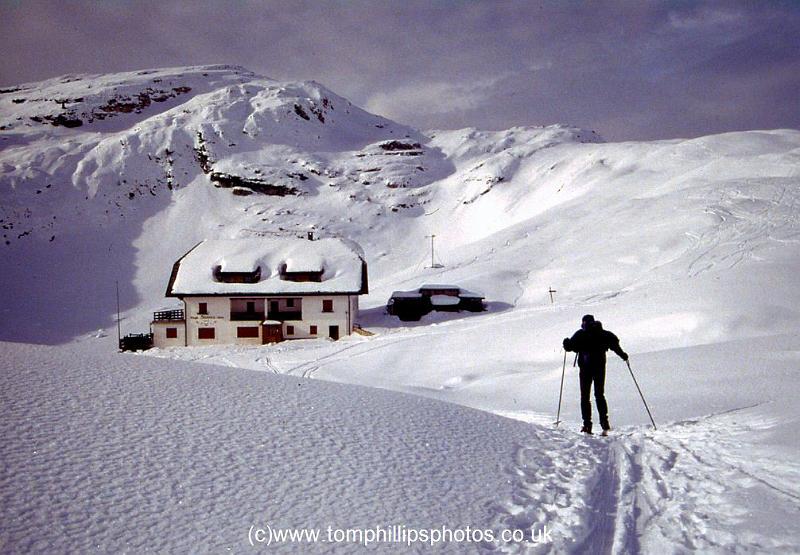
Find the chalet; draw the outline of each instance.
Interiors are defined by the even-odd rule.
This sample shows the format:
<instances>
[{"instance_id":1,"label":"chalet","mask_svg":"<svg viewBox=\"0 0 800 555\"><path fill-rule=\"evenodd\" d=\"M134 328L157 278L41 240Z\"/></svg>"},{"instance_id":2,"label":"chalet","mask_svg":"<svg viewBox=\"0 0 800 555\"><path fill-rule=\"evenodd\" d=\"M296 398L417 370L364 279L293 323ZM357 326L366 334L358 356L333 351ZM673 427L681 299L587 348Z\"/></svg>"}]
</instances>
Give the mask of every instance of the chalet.
<instances>
[{"instance_id":1,"label":"chalet","mask_svg":"<svg viewBox=\"0 0 800 555\"><path fill-rule=\"evenodd\" d=\"M413 321L418 320L424 315L432 311L457 312L463 310L477 312L485 310L484 298L481 294L474 293L453 285L424 285L417 289L410 291L395 291L387 303L387 312L405 321Z\"/></svg>"},{"instance_id":2,"label":"chalet","mask_svg":"<svg viewBox=\"0 0 800 555\"><path fill-rule=\"evenodd\" d=\"M361 248L353 242L335 238L312 240L292 238L246 238L229 240L206 240L197 245L174 264L165 296L180 299L185 308L155 312L151 327L154 347L194 345L236 344L262 344L291 339L322 337L336 339L353 332L359 305L359 295L368 293L367 265Z\"/></svg>"}]
</instances>

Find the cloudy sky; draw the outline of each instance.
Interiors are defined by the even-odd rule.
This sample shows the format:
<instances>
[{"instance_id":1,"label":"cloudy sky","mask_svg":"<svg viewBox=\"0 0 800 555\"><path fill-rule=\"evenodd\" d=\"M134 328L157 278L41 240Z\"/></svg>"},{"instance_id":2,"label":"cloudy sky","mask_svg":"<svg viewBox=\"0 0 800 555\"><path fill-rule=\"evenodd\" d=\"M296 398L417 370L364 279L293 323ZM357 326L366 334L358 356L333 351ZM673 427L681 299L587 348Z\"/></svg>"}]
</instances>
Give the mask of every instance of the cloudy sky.
<instances>
[{"instance_id":1,"label":"cloudy sky","mask_svg":"<svg viewBox=\"0 0 800 555\"><path fill-rule=\"evenodd\" d=\"M238 64L275 79L314 79L369 110L422 129L472 126L487 129L565 123L592 129L611 140L689 137L732 130L800 127L800 2L794 0L749 2L629 1L378 1L161 1L0 0L0 85L10 85L71 73L100 73L156 67L216 63Z\"/></svg>"}]
</instances>

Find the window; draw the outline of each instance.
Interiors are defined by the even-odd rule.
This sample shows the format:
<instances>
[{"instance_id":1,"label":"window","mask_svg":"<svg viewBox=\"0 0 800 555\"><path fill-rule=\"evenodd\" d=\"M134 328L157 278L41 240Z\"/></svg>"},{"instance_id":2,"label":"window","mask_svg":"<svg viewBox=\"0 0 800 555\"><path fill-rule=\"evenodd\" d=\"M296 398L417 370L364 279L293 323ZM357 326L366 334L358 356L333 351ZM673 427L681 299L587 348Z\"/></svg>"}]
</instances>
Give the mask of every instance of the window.
<instances>
[{"instance_id":1,"label":"window","mask_svg":"<svg viewBox=\"0 0 800 555\"><path fill-rule=\"evenodd\" d=\"M293 308L295 305L295 299L291 298L290 298L286 300L286 306L289 308Z\"/></svg>"},{"instance_id":2,"label":"window","mask_svg":"<svg viewBox=\"0 0 800 555\"><path fill-rule=\"evenodd\" d=\"M259 338L259 328L254 326L244 326L242 327L237 327L237 338Z\"/></svg>"},{"instance_id":3,"label":"window","mask_svg":"<svg viewBox=\"0 0 800 555\"><path fill-rule=\"evenodd\" d=\"M261 273L261 268L259 267L252 271L236 272L228 272L222 271L221 265L217 265L212 268L213 276L216 281L226 283L256 283L260 281Z\"/></svg>"},{"instance_id":4,"label":"window","mask_svg":"<svg viewBox=\"0 0 800 555\"><path fill-rule=\"evenodd\" d=\"M202 327L198 329L198 339L215 339L215 328L211 327Z\"/></svg>"},{"instance_id":5,"label":"window","mask_svg":"<svg viewBox=\"0 0 800 555\"><path fill-rule=\"evenodd\" d=\"M255 313L255 302L253 301L247 301L246 304L246 312L249 313Z\"/></svg>"},{"instance_id":6,"label":"window","mask_svg":"<svg viewBox=\"0 0 800 555\"><path fill-rule=\"evenodd\" d=\"M294 333L294 326L292 325L287 325L286 328L286 334L289 335L293 335Z\"/></svg>"},{"instance_id":7,"label":"window","mask_svg":"<svg viewBox=\"0 0 800 555\"><path fill-rule=\"evenodd\" d=\"M318 332L317 326L315 325L311 325L310 328L310 334L312 335L316 335Z\"/></svg>"},{"instance_id":8,"label":"window","mask_svg":"<svg viewBox=\"0 0 800 555\"><path fill-rule=\"evenodd\" d=\"M169 339L174 339L178 337L177 330L177 328L173 327L169 327L167 328L166 329L166 338Z\"/></svg>"},{"instance_id":9,"label":"window","mask_svg":"<svg viewBox=\"0 0 800 555\"><path fill-rule=\"evenodd\" d=\"M201 302L200 304L199 302L198 314L208 314L207 302Z\"/></svg>"},{"instance_id":10,"label":"window","mask_svg":"<svg viewBox=\"0 0 800 555\"><path fill-rule=\"evenodd\" d=\"M329 300L325 299L327 300L323 300L323 305L322 312L333 312L333 300Z\"/></svg>"},{"instance_id":11,"label":"window","mask_svg":"<svg viewBox=\"0 0 800 555\"><path fill-rule=\"evenodd\" d=\"M321 282L324 271L324 267L317 270L301 271L288 271L287 264L282 264L279 268L280 279L282 280L296 282Z\"/></svg>"}]
</instances>

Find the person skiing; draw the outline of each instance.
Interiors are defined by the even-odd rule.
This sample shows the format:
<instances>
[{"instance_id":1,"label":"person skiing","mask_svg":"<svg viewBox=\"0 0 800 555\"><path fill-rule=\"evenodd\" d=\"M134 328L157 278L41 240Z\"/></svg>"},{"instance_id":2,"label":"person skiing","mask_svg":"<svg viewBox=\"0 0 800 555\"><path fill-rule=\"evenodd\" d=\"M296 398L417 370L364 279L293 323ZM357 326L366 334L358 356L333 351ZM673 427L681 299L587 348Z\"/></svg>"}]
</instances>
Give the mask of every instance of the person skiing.
<instances>
[{"instance_id":1,"label":"person skiing","mask_svg":"<svg viewBox=\"0 0 800 555\"><path fill-rule=\"evenodd\" d=\"M581 410L583 425L580 432L592 434L592 410L590 398L590 392L593 384L596 403L600 422L604 436L610 429L608 417L608 409L604 394L604 387L606 367L606 352L610 349L620 357L623 361L627 361L629 357L620 347L619 339L611 332L603 329L601 322L595 320L593 315L588 314L582 317L581 328L570 338L564 338L563 343L564 350L578 353L578 357L581 403Z\"/></svg>"}]
</instances>

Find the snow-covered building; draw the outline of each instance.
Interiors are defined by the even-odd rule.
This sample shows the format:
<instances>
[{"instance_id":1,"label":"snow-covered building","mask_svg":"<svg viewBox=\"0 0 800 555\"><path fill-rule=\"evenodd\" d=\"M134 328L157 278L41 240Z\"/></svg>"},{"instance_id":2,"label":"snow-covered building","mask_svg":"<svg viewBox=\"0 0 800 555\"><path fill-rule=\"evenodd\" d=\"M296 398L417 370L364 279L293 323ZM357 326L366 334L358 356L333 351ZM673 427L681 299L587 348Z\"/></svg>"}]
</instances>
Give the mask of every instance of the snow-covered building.
<instances>
[{"instance_id":1,"label":"snow-covered building","mask_svg":"<svg viewBox=\"0 0 800 555\"><path fill-rule=\"evenodd\" d=\"M155 312L151 326L154 347L191 345L232 344L262 344L290 339L324 337L335 339L352 333L359 307L358 296L368 292L367 264L362 249L354 242L336 238L312 240L282 237L278 238L252 238L202 241L174 264L165 296L181 299L185 308Z\"/></svg>"},{"instance_id":2,"label":"snow-covered building","mask_svg":"<svg viewBox=\"0 0 800 555\"><path fill-rule=\"evenodd\" d=\"M461 288L455 285L428 284L412 291L394 291L387 304L387 312L405 321L415 321L432 311L458 312L462 310L477 312L485 310L484 296Z\"/></svg>"}]
</instances>

